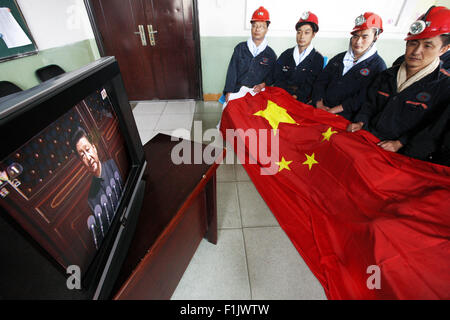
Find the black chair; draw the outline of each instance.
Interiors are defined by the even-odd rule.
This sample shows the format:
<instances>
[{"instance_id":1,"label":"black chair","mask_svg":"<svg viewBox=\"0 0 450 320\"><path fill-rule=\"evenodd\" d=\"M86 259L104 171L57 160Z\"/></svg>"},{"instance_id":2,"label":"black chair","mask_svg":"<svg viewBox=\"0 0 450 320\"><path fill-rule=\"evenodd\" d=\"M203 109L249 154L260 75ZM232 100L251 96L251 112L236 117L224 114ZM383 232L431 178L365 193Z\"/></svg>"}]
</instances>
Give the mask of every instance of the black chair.
<instances>
[{"instance_id":1,"label":"black chair","mask_svg":"<svg viewBox=\"0 0 450 320\"><path fill-rule=\"evenodd\" d=\"M23 90L14 84L8 81L0 81L0 98L14 93L22 91Z\"/></svg>"},{"instance_id":2,"label":"black chair","mask_svg":"<svg viewBox=\"0 0 450 320\"><path fill-rule=\"evenodd\" d=\"M65 73L65 72L62 68L57 65L52 64L41 68L35 71L36 75L41 82L48 80L57 76Z\"/></svg>"}]
</instances>

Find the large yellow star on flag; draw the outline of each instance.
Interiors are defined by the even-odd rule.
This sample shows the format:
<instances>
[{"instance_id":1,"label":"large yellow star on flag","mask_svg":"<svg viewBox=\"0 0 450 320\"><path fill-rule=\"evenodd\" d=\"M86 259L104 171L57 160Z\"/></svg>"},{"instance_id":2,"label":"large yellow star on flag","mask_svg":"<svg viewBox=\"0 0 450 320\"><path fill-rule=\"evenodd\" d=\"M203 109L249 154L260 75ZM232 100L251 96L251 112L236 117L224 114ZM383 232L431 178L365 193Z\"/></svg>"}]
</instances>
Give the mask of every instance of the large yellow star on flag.
<instances>
[{"instance_id":1,"label":"large yellow star on flag","mask_svg":"<svg viewBox=\"0 0 450 320\"><path fill-rule=\"evenodd\" d=\"M337 133L337 131L332 131L332 129L330 126L327 131L322 133L323 138L322 142L326 140L329 141L330 141L330 139L333 134Z\"/></svg>"},{"instance_id":2,"label":"large yellow star on flag","mask_svg":"<svg viewBox=\"0 0 450 320\"><path fill-rule=\"evenodd\" d=\"M286 161L284 157L281 158L283 159L279 162L277 162L275 163L279 166L279 170L278 172L282 171L283 169L292 170L289 168L289 164L293 162L294 161Z\"/></svg>"},{"instance_id":3,"label":"large yellow star on flag","mask_svg":"<svg viewBox=\"0 0 450 320\"><path fill-rule=\"evenodd\" d=\"M276 135L277 130L280 123L285 123L296 124L295 120L289 115L286 109L279 106L275 103L269 100L268 100L266 109L258 111L254 115L262 117L266 119L274 130L274 134Z\"/></svg>"},{"instance_id":4,"label":"large yellow star on flag","mask_svg":"<svg viewBox=\"0 0 450 320\"><path fill-rule=\"evenodd\" d=\"M308 165L309 166L309 170L311 170L311 169L314 164L318 164L318 161L315 160L315 153L314 153L310 156L306 154L305 155L307 158L308 159L304 162L303 163L304 165Z\"/></svg>"}]
</instances>

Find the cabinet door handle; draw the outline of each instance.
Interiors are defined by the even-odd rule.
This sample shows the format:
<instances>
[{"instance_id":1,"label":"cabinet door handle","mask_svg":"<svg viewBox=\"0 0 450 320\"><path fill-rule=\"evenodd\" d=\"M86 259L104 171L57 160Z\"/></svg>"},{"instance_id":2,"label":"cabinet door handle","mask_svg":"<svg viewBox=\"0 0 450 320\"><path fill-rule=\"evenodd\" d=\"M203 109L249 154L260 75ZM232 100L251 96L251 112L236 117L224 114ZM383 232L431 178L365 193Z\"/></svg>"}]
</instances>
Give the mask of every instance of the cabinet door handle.
<instances>
[{"instance_id":1,"label":"cabinet door handle","mask_svg":"<svg viewBox=\"0 0 450 320\"><path fill-rule=\"evenodd\" d=\"M136 34L140 35L142 46L147 46L147 42L145 34L145 30L143 25L138 25L139 32L134 32L134 34Z\"/></svg>"},{"instance_id":2,"label":"cabinet door handle","mask_svg":"<svg viewBox=\"0 0 450 320\"><path fill-rule=\"evenodd\" d=\"M154 34L158 33L158 31L157 30L153 30L153 26L151 25L147 25L148 32L150 41L150 45L153 46L157 45L156 44Z\"/></svg>"}]
</instances>

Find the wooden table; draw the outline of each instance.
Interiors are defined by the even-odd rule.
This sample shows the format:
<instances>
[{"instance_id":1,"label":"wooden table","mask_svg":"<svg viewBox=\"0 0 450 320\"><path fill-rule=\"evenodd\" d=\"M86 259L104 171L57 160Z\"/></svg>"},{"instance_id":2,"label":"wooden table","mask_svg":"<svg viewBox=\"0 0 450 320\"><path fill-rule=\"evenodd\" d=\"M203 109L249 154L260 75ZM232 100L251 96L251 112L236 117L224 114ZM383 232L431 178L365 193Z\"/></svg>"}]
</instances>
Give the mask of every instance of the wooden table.
<instances>
[{"instance_id":1,"label":"wooden table","mask_svg":"<svg viewBox=\"0 0 450 320\"><path fill-rule=\"evenodd\" d=\"M159 134L144 146L147 163L147 167L144 177L146 181L145 197L132 243L116 284L114 299L170 299L200 242L204 237L215 245L217 241L216 171L218 164L185 164L175 165L171 159L172 149L180 142L171 140L170 136ZM224 149L214 149L214 155L220 164L225 154ZM206 146L190 142L186 142L191 148L192 160L195 148L203 150Z\"/></svg>"}]
</instances>

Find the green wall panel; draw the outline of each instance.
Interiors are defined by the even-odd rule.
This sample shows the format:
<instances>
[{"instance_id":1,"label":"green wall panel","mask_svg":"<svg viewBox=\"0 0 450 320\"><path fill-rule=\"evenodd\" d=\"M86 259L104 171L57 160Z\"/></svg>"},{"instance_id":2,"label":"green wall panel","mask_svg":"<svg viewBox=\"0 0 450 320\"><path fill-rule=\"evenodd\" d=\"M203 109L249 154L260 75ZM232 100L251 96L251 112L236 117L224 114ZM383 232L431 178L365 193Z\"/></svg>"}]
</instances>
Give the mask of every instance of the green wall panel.
<instances>
[{"instance_id":1,"label":"green wall panel","mask_svg":"<svg viewBox=\"0 0 450 320\"><path fill-rule=\"evenodd\" d=\"M60 66L66 71L73 71L99 58L98 51L94 39L79 42L61 47L44 50L35 55L0 63L0 80L4 80L12 82L24 90L36 86L39 82L34 71L48 64L56 64Z\"/></svg>"}]
</instances>

